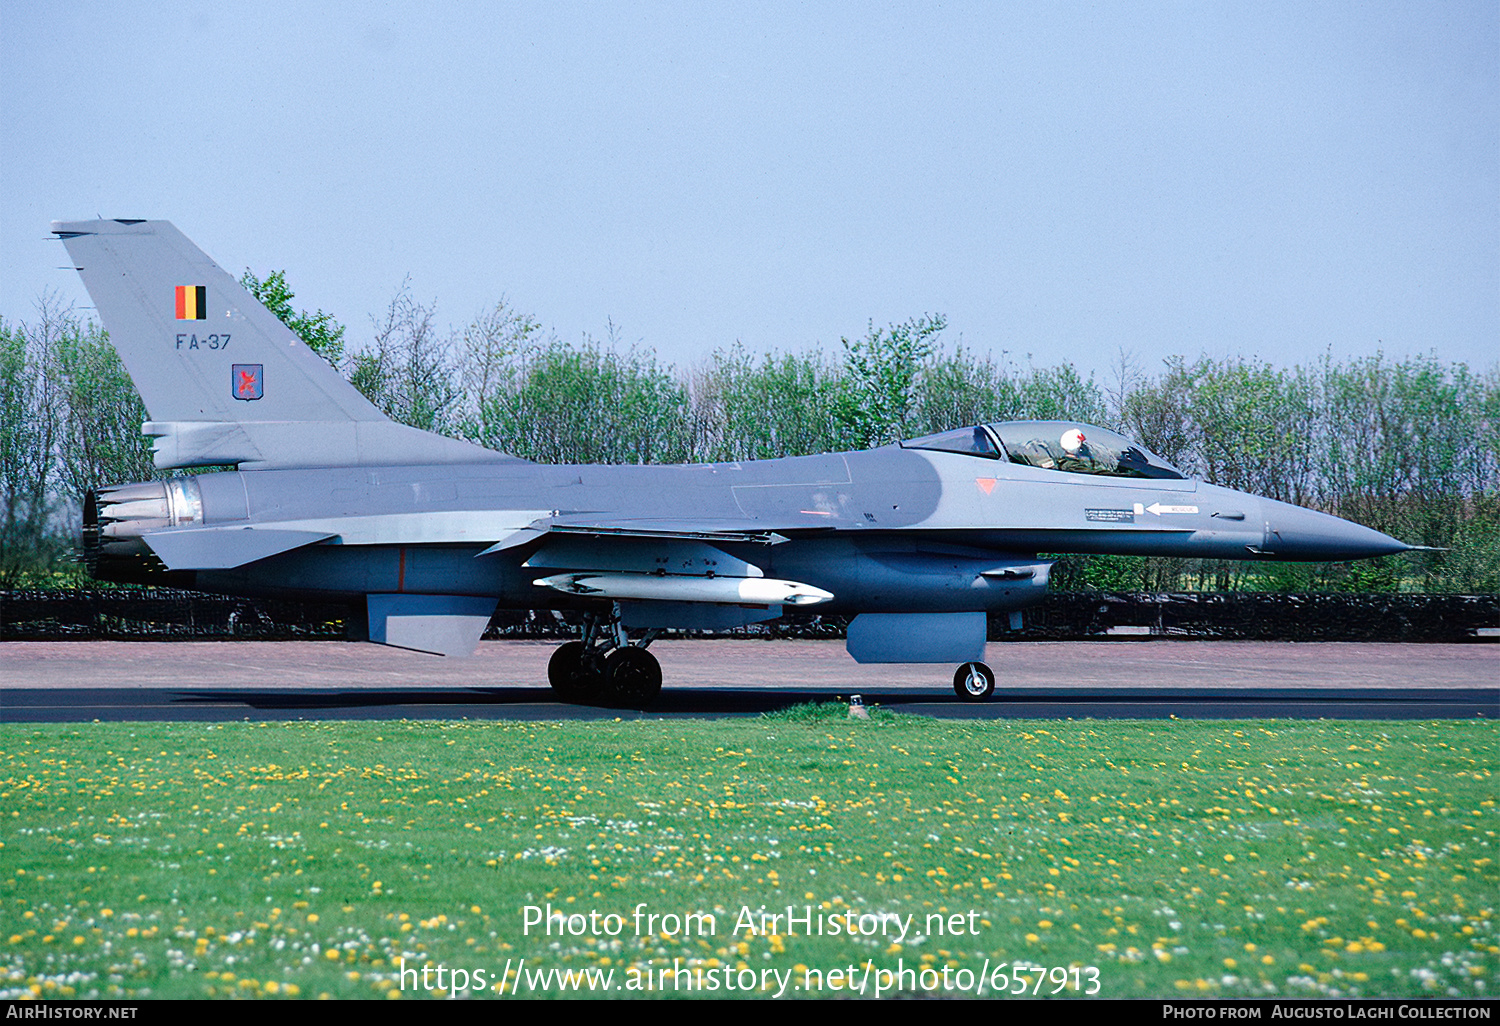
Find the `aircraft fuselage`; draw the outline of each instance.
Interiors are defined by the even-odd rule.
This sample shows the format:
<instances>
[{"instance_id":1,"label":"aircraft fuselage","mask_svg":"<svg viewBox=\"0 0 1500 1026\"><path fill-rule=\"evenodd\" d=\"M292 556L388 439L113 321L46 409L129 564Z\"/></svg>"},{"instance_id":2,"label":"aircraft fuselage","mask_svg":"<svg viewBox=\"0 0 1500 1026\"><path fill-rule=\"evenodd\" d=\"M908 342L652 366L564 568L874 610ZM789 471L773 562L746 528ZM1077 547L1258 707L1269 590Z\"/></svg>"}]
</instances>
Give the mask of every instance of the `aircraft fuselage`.
<instances>
[{"instance_id":1,"label":"aircraft fuselage","mask_svg":"<svg viewBox=\"0 0 1500 1026\"><path fill-rule=\"evenodd\" d=\"M709 536L716 523L806 529L796 536L761 544L715 538L712 544L773 576L803 581L833 594L819 612L1018 609L1042 597L1046 578L981 578L974 570L999 558L1034 562L1037 553L1064 552L1234 558L1341 559L1392 551L1386 536L1324 514L1188 479L1107 478L1059 473L976 456L892 447L859 452L737 463L661 466L486 464L311 469L212 473L183 479L202 503L195 527L326 532L329 540L232 569L195 571L194 587L229 593L351 599L386 592L494 596L506 607L557 605L533 583L539 572L524 565L539 545L536 541L480 556L495 542L539 520L607 516L613 525L648 533L658 524L679 535L685 514Z\"/></svg>"}]
</instances>

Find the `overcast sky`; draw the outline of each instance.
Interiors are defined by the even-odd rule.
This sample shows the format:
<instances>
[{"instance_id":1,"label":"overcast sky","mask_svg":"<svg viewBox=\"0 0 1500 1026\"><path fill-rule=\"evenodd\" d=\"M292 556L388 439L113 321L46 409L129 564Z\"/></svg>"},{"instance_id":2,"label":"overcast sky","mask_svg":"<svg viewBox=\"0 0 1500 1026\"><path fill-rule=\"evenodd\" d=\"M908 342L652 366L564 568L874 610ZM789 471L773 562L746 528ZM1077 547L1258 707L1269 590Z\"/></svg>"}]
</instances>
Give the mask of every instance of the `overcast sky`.
<instances>
[{"instance_id":1,"label":"overcast sky","mask_svg":"<svg viewBox=\"0 0 1500 1026\"><path fill-rule=\"evenodd\" d=\"M948 343L1044 365L1066 359L1102 375L1122 346L1151 366L1170 353L1257 356L1283 366L1333 355L1428 353L1486 368L1500 357L1500 6L1493 1L1382 3L683 3L113 3L0 0L0 316L26 320L44 289L85 307L88 300L48 222L97 216L169 219L229 271L285 269L299 304L334 313L357 345L404 278L455 327L503 297L568 340L604 336L607 322L681 367L739 339L751 350L837 348L839 337L932 311L949 316Z\"/></svg>"}]
</instances>

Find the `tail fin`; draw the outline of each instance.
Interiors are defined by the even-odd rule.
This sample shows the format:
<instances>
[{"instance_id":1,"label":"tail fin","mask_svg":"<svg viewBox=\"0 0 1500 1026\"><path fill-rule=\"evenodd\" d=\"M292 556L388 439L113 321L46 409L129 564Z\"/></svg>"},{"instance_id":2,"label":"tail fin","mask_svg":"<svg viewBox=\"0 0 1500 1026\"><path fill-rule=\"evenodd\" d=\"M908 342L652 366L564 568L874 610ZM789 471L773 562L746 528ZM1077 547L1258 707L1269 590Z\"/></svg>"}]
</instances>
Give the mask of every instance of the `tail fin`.
<instances>
[{"instance_id":1,"label":"tail fin","mask_svg":"<svg viewBox=\"0 0 1500 1026\"><path fill-rule=\"evenodd\" d=\"M235 463L243 469L426 463L462 463L512 459L503 454L392 422L242 287L167 221L104 220L83 222L53 222L52 230L63 242L152 418L142 429L154 439L155 463L160 469Z\"/></svg>"}]
</instances>

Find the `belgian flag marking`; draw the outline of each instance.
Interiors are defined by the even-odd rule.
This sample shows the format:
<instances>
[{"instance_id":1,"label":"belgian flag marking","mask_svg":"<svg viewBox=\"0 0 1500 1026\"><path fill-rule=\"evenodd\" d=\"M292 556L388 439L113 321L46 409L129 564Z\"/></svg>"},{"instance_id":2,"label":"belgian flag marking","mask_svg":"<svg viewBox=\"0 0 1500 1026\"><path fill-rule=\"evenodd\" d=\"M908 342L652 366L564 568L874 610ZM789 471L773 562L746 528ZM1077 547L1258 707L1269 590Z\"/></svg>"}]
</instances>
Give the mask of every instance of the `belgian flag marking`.
<instances>
[{"instance_id":1,"label":"belgian flag marking","mask_svg":"<svg viewBox=\"0 0 1500 1026\"><path fill-rule=\"evenodd\" d=\"M206 320L206 287L201 285L194 286L188 285L178 285L176 289L176 320Z\"/></svg>"}]
</instances>

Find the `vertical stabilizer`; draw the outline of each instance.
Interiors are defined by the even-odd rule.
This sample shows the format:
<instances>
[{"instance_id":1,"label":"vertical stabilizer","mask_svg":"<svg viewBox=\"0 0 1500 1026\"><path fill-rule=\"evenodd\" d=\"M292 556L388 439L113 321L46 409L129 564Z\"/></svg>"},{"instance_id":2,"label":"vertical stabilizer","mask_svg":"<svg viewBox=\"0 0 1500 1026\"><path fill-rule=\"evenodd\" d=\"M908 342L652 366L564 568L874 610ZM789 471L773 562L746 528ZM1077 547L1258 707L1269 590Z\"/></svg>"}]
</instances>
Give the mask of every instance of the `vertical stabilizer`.
<instances>
[{"instance_id":1,"label":"vertical stabilizer","mask_svg":"<svg viewBox=\"0 0 1500 1026\"><path fill-rule=\"evenodd\" d=\"M237 282L166 221L102 220L82 222L53 222L52 229L64 243L93 300L101 320L152 416L144 430L155 439L156 463L162 468L235 463L245 469L345 465L468 462L507 459L503 454L392 422Z\"/></svg>"}]
</instances>

